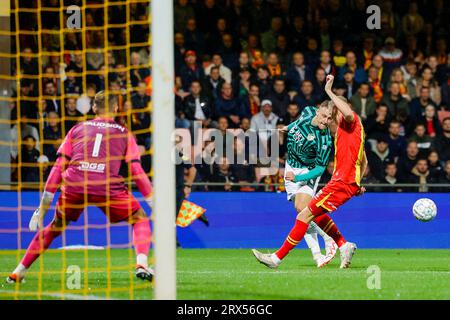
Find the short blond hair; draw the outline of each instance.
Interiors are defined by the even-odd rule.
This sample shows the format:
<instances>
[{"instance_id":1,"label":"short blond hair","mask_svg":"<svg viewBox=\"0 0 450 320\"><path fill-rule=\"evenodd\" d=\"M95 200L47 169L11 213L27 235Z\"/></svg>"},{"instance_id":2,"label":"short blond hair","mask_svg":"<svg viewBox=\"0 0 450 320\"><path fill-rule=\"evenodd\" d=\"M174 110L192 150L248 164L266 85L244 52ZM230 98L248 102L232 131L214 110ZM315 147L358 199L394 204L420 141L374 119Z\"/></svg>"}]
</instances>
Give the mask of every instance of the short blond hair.
<instances>
[{"instance_id":1,"label":"short blond hair","mask_svg":"<svg viewBox=\"0 0 450 320\"><path fill-rule=\"evenodd\" d=\"M95 95L94 99L94 103L97 108L100 112L104 112L106 111L110 112L114 112L114 108L118 103L118 99L117 95L113 94L106 94L105 91L100 91ZM109 108L106 108L106 104L107 106Z\"/></svg>"}]
</instances>

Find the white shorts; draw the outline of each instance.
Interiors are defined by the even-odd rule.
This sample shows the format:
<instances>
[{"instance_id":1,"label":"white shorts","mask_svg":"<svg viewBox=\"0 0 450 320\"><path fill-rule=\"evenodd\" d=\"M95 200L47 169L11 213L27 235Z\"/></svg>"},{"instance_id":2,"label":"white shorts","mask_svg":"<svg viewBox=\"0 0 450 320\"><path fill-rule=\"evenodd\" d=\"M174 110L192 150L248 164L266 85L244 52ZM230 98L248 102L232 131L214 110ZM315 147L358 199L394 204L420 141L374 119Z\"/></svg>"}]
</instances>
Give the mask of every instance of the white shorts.
<instances>
[{"instance_id":1,"label":"white shorts","mask_svg":"<svg viewBox=\"0 0 450 320\"><path fill-rule=\"evenodd\" d=\"M292 201L295 195L299 193L311 195L309 196L313 197L317 190L318 184L321 177L317 177L317 178L299 182L287 181L285 179L285 188L287 193L287 197L288 201ZM285 166L285 177L287 172L292 172L296 175L304 174L309 172L309 169L305 168L292 168L286 161Z\"/></svg>"}]
</instances>

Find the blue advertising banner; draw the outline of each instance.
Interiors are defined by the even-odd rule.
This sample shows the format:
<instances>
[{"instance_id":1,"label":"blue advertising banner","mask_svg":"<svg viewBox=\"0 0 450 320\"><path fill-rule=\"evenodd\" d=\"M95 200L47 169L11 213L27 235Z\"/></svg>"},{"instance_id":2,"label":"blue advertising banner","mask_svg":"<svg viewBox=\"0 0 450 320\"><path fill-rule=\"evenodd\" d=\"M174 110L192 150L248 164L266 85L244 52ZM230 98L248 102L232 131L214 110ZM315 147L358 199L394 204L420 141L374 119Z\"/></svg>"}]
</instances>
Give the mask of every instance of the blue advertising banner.
<instances>
[{"instance_id":1,"label":"blue advertising banner","mask_svg":"<svg viewBox=\"0 0 450 320\"><path fill-rule=\"evenodd\" d=\"M354 198L336 211L332 216L345 238L357 243L360 248L450 248L450 194L380 193L368 193L361 197ZM212 192L206 193L198 192L192 194L189 200L207 209L206 214L210 223L209 227L198 221L185 228L178 228L178 239L183 248L276 248L282 243L292 226L296 215L291 202L286 201L286 194L278 193ZM0 192L0 249L9 249L26 248L34 234L28 230L28 221L39 202L39 194L35 192ZM108 236L106 219L99 209L90 206L77 223L70 225L74 230L68 230L64 241L60 238L51 246L55 248L65 245L85 245L104 246L110 243L115 247L127 247L131 241L131 228L125 223L112 225ZM415 201L422 197L427 197L435 201L438 211L436 219L427 223L416 220L412 213L412 207ZM54 212L50 212L46 218L47 224L51 219ZM151 212L146 204L142 204L146 211Z\"/></svg>"}]
</instances>

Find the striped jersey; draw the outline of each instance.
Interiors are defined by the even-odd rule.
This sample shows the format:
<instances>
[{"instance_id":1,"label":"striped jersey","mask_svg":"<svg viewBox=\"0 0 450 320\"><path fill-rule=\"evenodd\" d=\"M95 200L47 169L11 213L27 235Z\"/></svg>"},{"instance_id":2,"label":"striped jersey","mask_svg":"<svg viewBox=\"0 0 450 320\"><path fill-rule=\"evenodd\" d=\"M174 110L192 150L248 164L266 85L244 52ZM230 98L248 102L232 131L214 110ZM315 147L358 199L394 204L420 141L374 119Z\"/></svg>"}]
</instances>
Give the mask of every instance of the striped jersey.
<instances>
[{"instance_id":1,"label":"striped jersey","mask_svg":"<svg viewBox=\"0 0 450 320\"><path fill-rule=\"evenodd\" d=\"M332 148L332 138L329 129L320 130L318 127L311 124L311 120L316 116L316 108L312 106L307 106L302 112L299 118L288 126L287 143L287 161L289 165L295 168L306 168L311 169L317 166L327 166Z\"/></svg>"}]
</instances>

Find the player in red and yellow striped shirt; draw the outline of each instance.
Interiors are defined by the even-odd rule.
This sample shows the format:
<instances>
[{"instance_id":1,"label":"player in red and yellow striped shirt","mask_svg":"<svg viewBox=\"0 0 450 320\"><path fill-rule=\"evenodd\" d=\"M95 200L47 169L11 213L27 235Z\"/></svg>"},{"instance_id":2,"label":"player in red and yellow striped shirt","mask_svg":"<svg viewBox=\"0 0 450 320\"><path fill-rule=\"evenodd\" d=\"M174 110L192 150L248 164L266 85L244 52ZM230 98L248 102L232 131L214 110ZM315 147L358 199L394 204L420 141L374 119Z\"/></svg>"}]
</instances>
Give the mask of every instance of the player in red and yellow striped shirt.
<instances>
[{"instance_id":1,"label":"player in red and yellow striped shirt","mask_svg":"<svg viewBox=\"0 0 450 320\"><path fill-rule=\"evenodd\" d=\"M363 194L365 190L359 183L367 167L367 160L364 149L364 142L365 136L364 129L358 116L351 108L345 98L336 96L332 91L334 76L328 75L325 90L331 99L334 117L338 126L335 138L335 165L333 175L329 183L311 200L306 208L299 213L295 224L281 248L273 254L263 254L253 249L254 256L262 263L271 268L276 268L284 257L302 240L311 221L313 221L327 233L339 246L341 253L341 268L346 268L350 265L352 257L356 249L356 245L345 240L328 214L335 210L354 196Z\"/></svg>"}]
</instances>

